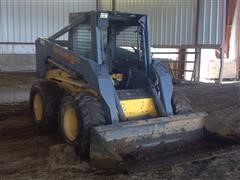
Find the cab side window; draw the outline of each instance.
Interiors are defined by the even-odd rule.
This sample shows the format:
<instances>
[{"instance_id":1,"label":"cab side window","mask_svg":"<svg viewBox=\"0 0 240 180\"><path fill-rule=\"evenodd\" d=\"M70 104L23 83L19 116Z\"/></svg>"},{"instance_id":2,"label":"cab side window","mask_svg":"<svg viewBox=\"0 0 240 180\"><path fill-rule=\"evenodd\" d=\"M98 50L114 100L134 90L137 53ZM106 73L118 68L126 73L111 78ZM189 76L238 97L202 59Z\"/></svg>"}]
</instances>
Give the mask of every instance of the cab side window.
<instances>
[{"instance_id":1,"label":"cab side window","mask_svg":"<svg viewBox=\"0 0 240 180\"><path fill-rule=\"evenodd\" d=\"M73 37L73 43L72 45L73 51L87 58L92 58L91 52L92 46L91 28L90 24L81 24L79 25L73 29L73 34L72 39Z\"/></svg>"}]
</instances>

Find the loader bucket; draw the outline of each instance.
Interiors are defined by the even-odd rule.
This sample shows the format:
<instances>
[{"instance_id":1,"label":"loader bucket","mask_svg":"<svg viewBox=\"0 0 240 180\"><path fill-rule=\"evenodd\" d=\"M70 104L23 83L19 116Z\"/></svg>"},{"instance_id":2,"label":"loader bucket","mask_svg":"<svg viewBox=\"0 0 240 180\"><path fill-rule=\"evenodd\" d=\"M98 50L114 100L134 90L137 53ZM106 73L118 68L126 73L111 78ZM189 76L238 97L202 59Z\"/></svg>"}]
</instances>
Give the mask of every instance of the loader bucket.
<instances>
[{"instance_id":1,"label":"loader bucket","mask_svg":"<svg viewBox=\"0 0 240 180\"><path fill-rule=\"evenodd\" d=\"M200 140L204 138L204 118L208 115L205 113L191 113L193 114L181 115L177 115L169 117L161 117L152 119L131 121L123 122L116 124L106 125L95 127L92 130L91 134L90 157L90 161L92 165L96 167L107 171L113 173L125 173L129 171L128 167L127 158L131 157L131 155L139 153L140 151L153 150L157 149L160 154L163 149L168 150L172 148L176 148L176 144L188 144Z\"/></svg>"}]
</instances>

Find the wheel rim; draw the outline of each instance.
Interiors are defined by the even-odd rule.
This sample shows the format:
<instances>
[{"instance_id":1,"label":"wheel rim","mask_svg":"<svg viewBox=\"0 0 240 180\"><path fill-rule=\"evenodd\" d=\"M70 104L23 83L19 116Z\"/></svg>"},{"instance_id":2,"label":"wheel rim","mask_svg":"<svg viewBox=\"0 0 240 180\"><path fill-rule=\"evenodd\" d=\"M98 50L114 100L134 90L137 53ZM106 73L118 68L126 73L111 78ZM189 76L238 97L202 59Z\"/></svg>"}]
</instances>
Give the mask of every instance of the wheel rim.
<instances>
[{"instance_id":1,"label":"wheel rim","mask_svg":"<svg viewBox=\"0 0 240 180\"><path fill-rule=\"evenodd\" d=\"M37 121L41 121L43 118L42 119L43 115L43 101L41 95L38 93L36 93L34 97L33 107L34 109L34 113Z\"/></svg>"},{"instance_id":2,"label":"wheel rim","mask_svg":"<svg viewBox=\"0 0 240 180\"><path fill-rule=\"evenodd\" d=\"M72 105L68 105L64 113L64 117L63 128L65 135L70 141L74 141L77 137L78 127L77 115L75 110Z\"/></svg>"}]
</instances>

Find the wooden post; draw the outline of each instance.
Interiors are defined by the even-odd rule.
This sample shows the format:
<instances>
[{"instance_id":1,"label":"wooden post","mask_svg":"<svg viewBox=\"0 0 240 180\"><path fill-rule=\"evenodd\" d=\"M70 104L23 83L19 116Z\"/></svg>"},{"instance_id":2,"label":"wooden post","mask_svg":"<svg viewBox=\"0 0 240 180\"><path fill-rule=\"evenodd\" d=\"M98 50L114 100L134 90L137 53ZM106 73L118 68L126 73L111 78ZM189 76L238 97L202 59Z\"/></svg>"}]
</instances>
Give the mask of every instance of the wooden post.
<instances>
[{"instance_id":1,"label":"wooden post","mask_svg":"<svg viewBox=\"0 0 240 180\"><path fill-rule=\"evenodd\" d=\"M222 46L220 49L220 63L219 78L219 82L221 85L223 77L224 62L224 51Z\"/></svg>"},{"instance_id":2,"label":"wooden post","mask_svg":"<svg viewBox=\"0 0 240 180\"><path fill-rule=\"evenodd\" d=\"M195 48L195 60L193 69L191 81L199 81L200 77L200 73L201 59L201 48Z\"/></svg>"},{"instance_id":3,"label":"wooden post","mask_svg":"<svg viewBox=\"0 0 240 180\"><path fill-rule=\"evenodd\" d=\"M200 73L200 58L201 60L200 53L200 48L196 47L198 46L198 38L199 28L199 24L200 8L200 0L197 0L196 14L196 18L195 33L195 60L192 74L191 81L199 81Z\"/></svg>"},{"instance_id":4,"label":"wooden post","mask_svg":"<svg viewBox=\"0 0 240 180\"><path fill-rule=\"evenodd\" d=\"M112 0L112 11L115 11L116 9L116 1L114 0Z\"/></svg>"},{"instance_id":5,"label":"wooden post","mask_svg":"<svg viewBox=\"0 0 240 180\"><path fill-rule=\"evenodd\" d=\"M184 79L185 65L186 53L186 49L182 49L178 50L180 51L179 55L178 70L178 78L180 79Z\"/></svg>"},{"instance_id":6,"label":"wooden post","mask_svg":"<svg viewBox=\"0 0 240 180\"><path fill-rule=\"evenodd\" d=\"M224 61L224 54L225 44L226 46L225 41L225 35L226 29L227 19L226 15L227 17L227 4L225 3L223 7L223 25L222 29L223 27L222 34L222 43L220 49L220 63L219 78L219 82L221 85L223 77Z\"/></svg>"},{"instance_id":7,"label":"wooden post","mask_svg":"<svg viewBox=\"0 0 240 180\"><path fill-rule=\"evenodd\" d=\"M99 1L101 0L96 0L96 11L99 11Z\"/></svg>"}]
</instances>

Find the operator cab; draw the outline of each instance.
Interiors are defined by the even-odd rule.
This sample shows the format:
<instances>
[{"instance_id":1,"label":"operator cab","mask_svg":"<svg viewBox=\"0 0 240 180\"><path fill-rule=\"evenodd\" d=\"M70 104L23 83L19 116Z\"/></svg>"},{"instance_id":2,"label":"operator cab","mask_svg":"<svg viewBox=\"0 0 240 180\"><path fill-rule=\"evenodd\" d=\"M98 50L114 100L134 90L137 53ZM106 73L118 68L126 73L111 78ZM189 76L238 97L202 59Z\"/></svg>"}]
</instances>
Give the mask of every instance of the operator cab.
<instances>
[{"instance_id":1,"label":"operator cab","mask_svg":"<svg viewBox=\"0 0 240 180\"><path fill-rule=\"evenodd\" d=\"M86 58L86 59L95 61L103 71L109 74L117 96L115 98L119 103L118 107L120 110L119 116L122 121L126 120L141 119L151 117L155 117L159 114L156 108L156 103L153 97L150 74L150 67L151 63L148 40L147 18L146 15L104 11L99 12L81 13L74 13L70 15L70 19L82 20L79 25L73 28L72 33L70 33L70 39L72 43L72 50L79 55Z\"/></svg>"},{"instance_id":2,"label":"operator cab","mask_svg":"<svg viewBox=\"0 0 240 180\"><path fill-rule=\"evenodd\" d=\"M130 16L124 15L109 17L108 26L101 29L101 37L102 45L104 50L103 59L106 64L110 74L112 75L116 89L135 89L139 88L148 87L147 82L145 67L145 55L146 51L144 47L144 39L143 28L139 22L139 17L135 15Z\"/></svg>"},{"instance_id":3,"label":"operator cab","mask_svg":"<svg viewBox=\"0 0 240 180\"><path fill-rule=\"evenodd\" d=\"M90 12L74 13L70 14L70 23L74 23L75 19L82 20L78 26L74 27L72 31L69 35L70 45L69 49L81 56L96 61L99 65L104 65L109 73L112 77L114 85L117 90L122 89L135 89L148 87L147 72L149 68L150 61L149 56L149 49L147 43L147 32L145 23L146 19L146 15L125 13L106 11L101 11L99 12Z\"/></svg>"}]
</instances>

